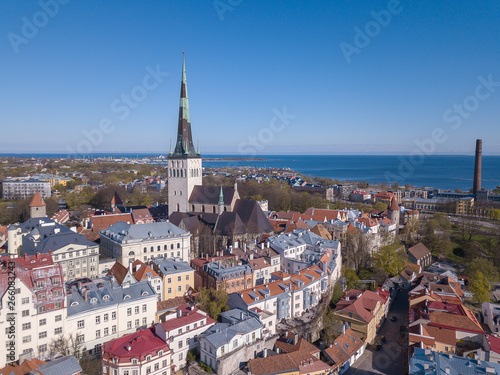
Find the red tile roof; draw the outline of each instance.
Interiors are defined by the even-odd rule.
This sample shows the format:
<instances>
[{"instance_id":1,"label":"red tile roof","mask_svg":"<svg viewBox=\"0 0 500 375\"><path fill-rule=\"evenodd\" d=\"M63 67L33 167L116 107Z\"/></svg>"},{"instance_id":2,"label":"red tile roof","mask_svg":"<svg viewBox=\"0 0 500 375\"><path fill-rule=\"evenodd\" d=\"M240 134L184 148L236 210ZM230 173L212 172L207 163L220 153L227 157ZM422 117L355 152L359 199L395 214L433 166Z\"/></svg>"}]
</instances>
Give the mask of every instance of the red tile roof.
<instances>
[{"instance_id":1,"label":"red tile roof","mask_svg":"<svg viewBox=\"0 0 500 375\"><path fill-rule=\"evenodd\" d=\"M166 320L168 321L159 324L163 327L166 332L169 332L203 320L207 320L206 321L205 325L210 324L216 324L215 320L211 318L203 311L196 307L185 304L179 306L176 310L176 314L180 311L182 316Z\"/></svg>"},{"instance_id":2,"label":"red tile roof","mask_svg":"<svg viewBox=\"0 0 500 375\"><path fill-rule=\"evenodd\" d=\"M103 355L103 359L107 360L118 359L119 362L130 362L130 358L135 358L139 361L144 361L147 355L157 355L158 350L162 350L165 352L170 351L169 345L154 333L154 328L150 327L150 328L140 330L136 332L104 343L102 347Z\"/></svg>"},{"instance_id":3,"label":"red tile roof","mask_svg":"<svg viewBox=\"0 0 500 375\"><path fill-rule=\"evenodd\" d=\"M98 233L103 230L107 229L111 226L119 222L120 221L131 224L134 222L132 217L130 213L120 214L100 215L91 217L92 229L93 232Z\"/></svg>"},{"instance_id":4,"label":"red tile roof","mask_svg":"<svg viewBox=\"0 0 500 375\"><path fill-rule=\"evenodd\" d=\"M29 207L39 207L46 206L46 204L44 200L38 191L37 190L29 205Z\"/></svg>"}]
</instances>

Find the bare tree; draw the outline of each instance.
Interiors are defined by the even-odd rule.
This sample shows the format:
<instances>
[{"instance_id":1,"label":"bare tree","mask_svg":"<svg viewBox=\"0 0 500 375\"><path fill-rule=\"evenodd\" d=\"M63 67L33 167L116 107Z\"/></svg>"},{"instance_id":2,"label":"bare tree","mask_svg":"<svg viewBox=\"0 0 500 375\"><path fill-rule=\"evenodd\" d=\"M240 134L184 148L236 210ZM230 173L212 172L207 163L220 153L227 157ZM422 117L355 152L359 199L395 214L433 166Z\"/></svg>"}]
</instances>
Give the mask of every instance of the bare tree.
<instances>
[{"instance_id":1,"label":"bare tree","mask_svg":"<svg viewBox=\"0 0 500 375\"><path fill-rule=\"evenodd\" d=\"M79 360L81 359L86 351L86 349L82 344L78 338L77 334L71 334L67 337L63 334L62 334L53 338L49 346L49 352L51 357L53 358L69 356L75 356Z\"/></svg>"},{"instance_id":2,"label":"bare tree","mask_svg":"<svg viewBox=\"0 0 500 375\"><path fill-rule=\"evenodd\" d=\"M345 253L345 266L351 268L357 271L358 273L360 269L369 268L371 261L371 239L366 235L358 233L354 234L347 234L345 245L343 248Z\"/></svg>"}]
</instances>

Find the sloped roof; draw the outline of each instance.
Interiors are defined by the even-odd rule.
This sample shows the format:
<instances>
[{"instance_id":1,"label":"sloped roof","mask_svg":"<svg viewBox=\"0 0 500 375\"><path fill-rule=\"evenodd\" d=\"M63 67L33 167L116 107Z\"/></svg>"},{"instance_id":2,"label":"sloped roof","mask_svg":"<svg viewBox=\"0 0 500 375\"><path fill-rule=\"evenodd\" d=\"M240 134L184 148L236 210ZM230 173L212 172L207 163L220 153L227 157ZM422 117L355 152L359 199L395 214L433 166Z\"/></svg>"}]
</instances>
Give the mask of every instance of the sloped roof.
<instances>
[{"instance_id":1,"label":"sloped roof","mask_svg":"<svg viewBox=\"0 0 500 375\"><path fill-rule=\"evenodd\" d=\"M421 259L426 256L431 255L431 253L427 247L424 244L420 243L408 249L408 252L412 254L417 260Z\"/></svg>"},{"instance_id":2,"label":"sloped roof","mask_svg":"<svg viewBox=\"0 0 500 375\"><path fill-rule=\"evenodd\" d=\"M123 205L123 203L117 192L115 192L113 198L112 196L111 205Z\"/></svg>"},{"instance_id":3,"label":"sloped roof","mask_svg":"<svg viewBox=\"0 0 500 375\"><path fill-rule=\"evenodd\" d=\"M46 204L44 200L38 191L36 191L29 205L29 207L39 207L46 206Z\"/></svg>"},{"instance_id":4,"label":"sloped roof","mask_svg":"<svg viewBox=\"0 0 500 375\"><path fill-rule=\"evenodd\" d=\"M392 196L392 198L390 202L389 209L389 210L394 211L399 211L399 206L395 197L396 196Z\"/></svg>"},{"instance_id":5,"label":"sloped roof","mask_svg":"<svg viewBox=\"0 0 500 375\"><path fill-rule=\"evenodd\" d=\"M189 204L203 204L218 205L220 192L221 187L214 185L195 185L189 199ZM222 186L223 197L224 201L224 205L231 205L235 192L234 187Z\"/></svg>"},{"instance_id":6,"label":"sloped roof","mask_svg":"<svg viewBox=\"0 0 500 375\"><path fill-rule=\"evenodd\" d=\"M132 215L129 213L120 213L118 214L102 215L92 216L91 218L92 230L94 233L98 233L103 230L107 229L111 226L121 221L127 223L133 223Z\"/></svg>"},{"instance_id":7,"label":"sloped roof","mask_svg":"<svg viewBox=\"0 0 500 375\"><path fill-rule=\"evenodd\" d=\"M334 240L332 236L324 226L324 225L320 223L311 229L311 232L316 234L323 238L330 240Z\"/></svg>"},{"instance_id":8,"label":"sloped roof","mask_svg":"<svg viewBox=\"0 0 500 375\"><path fill-rule=\"evenodd\" d=\"M82 369L77 359L73 356L67 356L62 358L56 359L40 365L39 364L38 371L29 374L31 375L68 375L73 375L81 373Z\"/></svg>"},{"instance_id":9,"label":"sloped roof","mask_svg":"<svg viewBox=\"0 0 500 375\"><path fill-rule=\"evenodd\" d=\"M15 363L11 365L8 365L0 370L0 375L27 375L30 371L38 369L40 365L45 363L45 362L35 358L31 360L25 360L19 365Z\"/></svg>"},{"instance_id":10,"label":"sloped roof","mask_svg":"<svg viewBox=\"0 0 500 375\"><path fill-rule=\"evenodd\" d=\"M269 221L263 212L260 206L256 201L247 199L237 199L234 208L234 212L237 212L242 221L246 227L249 233L266 233L273 232L273 228L269 222Z\"/></svg>"}]
</instances>

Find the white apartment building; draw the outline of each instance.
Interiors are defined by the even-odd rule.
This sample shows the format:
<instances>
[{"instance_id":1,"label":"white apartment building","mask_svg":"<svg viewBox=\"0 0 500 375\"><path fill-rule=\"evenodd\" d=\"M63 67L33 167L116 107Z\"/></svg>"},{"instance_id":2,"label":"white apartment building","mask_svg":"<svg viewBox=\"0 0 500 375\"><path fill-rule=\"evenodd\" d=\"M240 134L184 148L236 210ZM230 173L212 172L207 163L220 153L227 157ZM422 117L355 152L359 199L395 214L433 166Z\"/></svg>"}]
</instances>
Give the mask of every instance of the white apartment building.
<instances>
[{"instance_id":1,"label":"white apartment building","mask_svg":"<svg viewBox=\"0 0 500 375\"><path fill-rule=\"evenodd\" d=\"M201 310L196 307L183 304L176 309L173 313L165 316L165 321L161 323L156 324L155 329L156 335L166 342L172 351L172 360L171 362L173 370L176 371L185 367L187 363L186 361L189 350L197 348L197 344L196 337L201 334L217 322L209 317L207 313Z\"/></svg>"},{"instance_id":2,"label":"white apartment building","mask_svg":"<svg viewBox=\"0 0 500 375\"><path fill-rule=\"evenodd\" d=\"M65 299L65 293L61 266L53 263L49 254L28 256L12 259L4 256L0 258L0 293L1 297L0 314L0 332L4 339L0 348L0 369L8 363L18 360L20 355L28 353L35 357L42 359L47 357L50 344L54 336L62 333L66 318ZM15 271L15 278L11 275Z\"/></svg>"},{"instance_id":3,"label":"white apartment building","mask_svg":"<svg viewBox=\"0 0 500 375\"><path fill-rule=\"evenodd\" d=\"M44 254L50 253L54 262L62 265L64 280L69 281L79 278L87 277L94 278L98 276L99 260L99 248L97 244L88 240L83 236L45 217L28 219L25 223L8 226L8 250L10 254L15 254L18 248L21 248L21 254L31 256L37 253Z\"/></svg>"},{"instance_id":4,"label":"white apartment building","mask_svg":"<svg viewBox=\"0 0 500 375\"><path fill-rule=\"evenodd\" d=\"M260 286L245 290L239 293L232 293L228 299L228 305L232 308L240 308L244 310L250 310L257 308L275 314L278 320L299 317L308 309L317 305L322 297L327 291L329 286L327 274L316 266L312 266L291 276L280 272L283 278Z\"/></svg>"},{"instance_id":5,"label":"white apartment building","mask_svg":"<svg viewBox=\"0 0 500 375\"><path fill-rule=\"evenodd\" d=\"M156 305L158 297L152 286L146 280L130 284L125 282L120 286L110 277L90 281L87 279L77 280L73 282L68 290L67 307L67 319L64 327L65 335L74 337L89 351L99 354L101 345L107 341L136 331L151 325L155 322Z\"/></svg>"},{"instance_id":6,"label":"white apartment building","mask_svg":"<svg viewBox=\"0 0 500 375\"><path fill-rule=\"evenodd\" d=\"M254 313L240 309L235 309L220 314L223 323L217 323L198 336L199 346L200 360L212 368L216 373L218 366L218 359L236 351L246 345L251 344L263 338L263 325ZM239 363L235 363L234 371L238 369Z\"/></svg>"},{"instance_id":7,"label":"white apartment building","mask_svg":"<svg viewBox=\"0 0 500 375\"><path fill-rule=\"evenodd\" d=\"M169 222L158 222L142 224L129 224L122 222L118 222L100 233L101 240L100 245L101 254L115 259L122 264L126 266L137 259L146 262L157 257L172 258L180 258L184 261L189 263L190 259L190 245L191 233L180 228Z\"/></svg>"}]
</instances>

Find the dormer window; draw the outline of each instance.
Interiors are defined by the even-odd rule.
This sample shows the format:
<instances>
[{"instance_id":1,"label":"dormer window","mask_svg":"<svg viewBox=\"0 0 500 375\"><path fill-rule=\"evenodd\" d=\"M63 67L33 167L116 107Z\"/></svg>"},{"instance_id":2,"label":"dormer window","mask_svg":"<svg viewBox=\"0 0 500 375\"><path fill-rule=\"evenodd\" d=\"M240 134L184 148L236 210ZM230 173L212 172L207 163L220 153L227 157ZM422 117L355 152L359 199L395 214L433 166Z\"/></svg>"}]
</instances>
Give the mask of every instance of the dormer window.
<instances>
[{"instance_id":1,"label":"dormer window","mask_svg":"<svg viewBox=\"0 0 500 375\"><path fill-rule=\"evenodd\" d=\"M90 303L93 305L97 304L97 298L93 297L95 298L91 298Z\"/></svg>"},{"instance_id":2,"label":"dormer window","mask_svg":"<svg viewBox=\"0 0 500 375\"><path fill-rule=\"evenodd\" d=\"M76 301L73 301L70 306L75 307L73 306L77 306L80 304Z\"/></svg>"},{"instance_id":3,"label":"dormer window","mask_svg":"<svg viewBox=\"0 0 500 375\"><path fill-rule=\"evenodd\" d=\"M133 358L132 360L131 358L131 363L135 365L136 364L138 363L137 359Z\"/></svg>"},{"instance_id":4,"label":"dormer window","mask_svg":"<svg viewBox=\"0 0 500 375\"><path fill-rule=\"evenodd\" d=\"M158 356L162 356L163 354L163 350L161 350L158 352Z\"/></svg>"},{"instance_id":5,"label":"dormer window","mask_svg":"<svg viewBox=\"0 0 500 375\"><path fill-rule=\"evenodd\" d=\"M146 296L150 294L146 291L144 291L143 293L142 291L142 296Z\"/></svg>"},{"instance_id":6,"label":"dormer window","mask_svg":"<svg viewBox=\"0 0 500 375\"><path fill-rule=\"evenodd\" d=\"M151 355L147 355L149 356L146 356L146 361L151 361Z\"/></svg>"},{"instance_id":7,"label":"dormer window","mask_svg":"<svg viewBox=\"0 0 500 375\"><path fill-rule=\"evenodd\" d=\"M108 301L110 300L110 296L108 295L104 295L103 298L103 300L107 302Z\"/></svg>"},{"instance_id":8,"label":"dormer window","mask_svg":"<svg viewBox=\"0 0 500 375\"><path fill-rule=\"evenodd\" d=\"M130 295L125 295L124 298L124 300L130 299L131 298Z\"/></svg>"}]
</instances>

